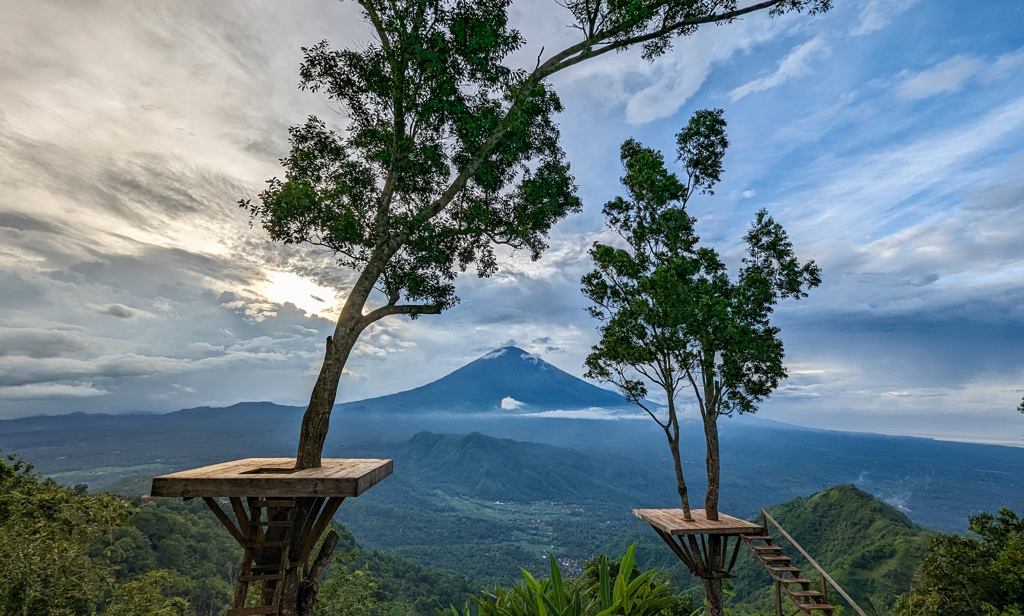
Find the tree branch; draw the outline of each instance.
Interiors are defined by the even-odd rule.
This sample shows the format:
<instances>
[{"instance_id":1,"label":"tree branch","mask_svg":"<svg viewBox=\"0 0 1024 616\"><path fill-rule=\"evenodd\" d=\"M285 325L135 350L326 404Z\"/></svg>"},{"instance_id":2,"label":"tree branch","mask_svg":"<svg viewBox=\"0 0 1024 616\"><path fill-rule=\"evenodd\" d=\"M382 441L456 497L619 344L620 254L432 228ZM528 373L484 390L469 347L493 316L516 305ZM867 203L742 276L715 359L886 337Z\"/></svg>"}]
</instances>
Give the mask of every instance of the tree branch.
<instances>
[{"instance_id":1,"label":"tree branch","mask_svg":"<svg viewBox=\"0 0 1024 616\"><path fill-rule=\"evenodd\" d=\"M411 316L417 316L425 314L439 314L443 311L440 306L431 304L415 305L399 305L389 304L374 310L367 314L363 315L364 327L387 316L398 314L403 314Z\"/></svg>"}]
</instances>

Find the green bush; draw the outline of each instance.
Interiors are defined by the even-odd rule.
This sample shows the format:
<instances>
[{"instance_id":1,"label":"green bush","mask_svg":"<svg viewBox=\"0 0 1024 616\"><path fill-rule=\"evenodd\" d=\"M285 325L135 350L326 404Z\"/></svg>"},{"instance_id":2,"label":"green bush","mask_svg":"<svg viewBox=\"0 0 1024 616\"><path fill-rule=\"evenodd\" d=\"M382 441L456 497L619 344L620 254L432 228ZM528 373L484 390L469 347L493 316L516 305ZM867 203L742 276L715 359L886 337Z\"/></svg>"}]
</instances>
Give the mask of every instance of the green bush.
<instances>
[{"instance_id":1,"label":"green bush","mask_svg":"<svg viewBox=\"0 0 1024 616\"><path fill-rule=\"evenodd\" d=\"M620 561L613 562L603 555L589 562L582 576L575 580L564 579L554 555L550 557L550 578L538 580L523 568L521 582L507 588L497 584L493 592L486 592L474 598L477 616L653 616L691 613L690 599L677 596L673 587L660 579L655 570L635 571L634 546L630 547ZM471 616L471 607L468 603L461 611L453 606L437 613L446 616Z\"/></svg>"},{"instance_id":2,"label":"green bush","mask_svg":"<svg viewBox=\"0 0 1024 616\"><path fill-rule=\"evenodd\" d=\"M928 552L917 573L917 581L911 592L898 598L893 610L894 616L1021 616L1024 611L1024 521L1009 509L1001 509L998 516L986 513L970 517L970 530L977 536L939 536L933 540Z\"/></svg>"}]
</instances>

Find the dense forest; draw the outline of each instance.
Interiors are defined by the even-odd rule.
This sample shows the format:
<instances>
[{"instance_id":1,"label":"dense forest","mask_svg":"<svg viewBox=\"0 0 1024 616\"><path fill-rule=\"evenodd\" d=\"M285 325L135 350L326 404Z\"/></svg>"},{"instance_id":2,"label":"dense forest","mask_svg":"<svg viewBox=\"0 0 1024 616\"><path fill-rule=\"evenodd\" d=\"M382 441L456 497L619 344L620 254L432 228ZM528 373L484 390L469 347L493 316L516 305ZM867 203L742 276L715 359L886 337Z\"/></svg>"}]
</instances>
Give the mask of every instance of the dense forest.
<instances>
[{"instance_id":1,"label":"dense forest","mask_svg":"<svg viewBox=\"0 0 1024 616\"><path fill-rule=\"evenodd\" d=\"M0 460L0 606L0 616L112 615L202 616L223 614L230 600L242 553L238 546L200 501L127 499L115 494L90 494L84 486L69 487L42 477L16 455ZM1024 608L1024 521L1008 510L971 517L971 532L963 536L939 534L917 526L899 512L852 486L840 486L769 509L851 592L878 613L899 616L1018 616ZM636 588L656 615L693 614L694 582L652 534L626 535L607 551L624 558L612 561L601 555L581 564L530 559L532 572L518 571L495 586L437 568L425 567L388 552L363 549L345 528L336 527L342 538L320 592L319 615L355 616L434 615L440 610L462 614L534 613L495 611L497 596L506 602L546 592L599 601L602 566L612 588L622 562L630 564L623 587ZM741 558L729 587L731 616L772 614L769 580L755 563ZM476 557L510 559L510 570L522 554L490 554L483 544ZM555 585L550 572L566 580ZM452 557L474 558L460 552Z\"/></svg>"}]
</instances>

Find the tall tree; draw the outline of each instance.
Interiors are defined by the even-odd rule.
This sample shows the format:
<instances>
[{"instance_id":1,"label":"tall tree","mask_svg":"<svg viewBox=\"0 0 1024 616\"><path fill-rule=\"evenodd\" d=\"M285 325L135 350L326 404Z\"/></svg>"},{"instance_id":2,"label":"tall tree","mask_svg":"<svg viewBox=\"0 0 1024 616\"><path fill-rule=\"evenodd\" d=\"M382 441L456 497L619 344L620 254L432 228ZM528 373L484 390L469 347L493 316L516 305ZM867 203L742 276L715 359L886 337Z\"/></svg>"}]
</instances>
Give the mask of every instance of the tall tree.
<instances>
[{"instance_id":1,"label":"tall tree","mask_svg":"<svg viewBox=\"0 0 1024 616\"><path fill-rule=\"evenodd\" d=\"M524 45L523 37L506 23L509 0L359 0L364 18L373 26L374 40L357 50L334 51L324 42L307 49L301 69L301 87L321 94L339 105L350 122L342 134L315 117L291 129L291 154L284 160L285 178L272 180L257 202L240 202L276 241L312 244L335 252L340 265L359 273L348 293L333 335L327 341L323 364L303 419L296 461L297 468L318 467L341 374L353 347L363 329L386 316L438 314L458 301L453 284L458 273L474 265L481 277L496 271L495 244L523 249L538 259L551 224L580 207L573 178L559 144L554 116L562 106L546 80L555 73L604 54L640 46L646 59L654 59L667 51L676 37L691 35L703 24L726 23L753 12L825 11L832 0L764 0L741 5L735 0L568 0L569 24L580 32L580 41L546 57L543 52L530 72L505 65L508 55Z\"/></svg>"},{"instance_id":2,"label":"tall tree","mask_svg":"<svg viewBox=\"0 0 1024 616\"><path fill-rule=\"evenodd\" d=\"M996 515L984 513L969 518L970 535L960 536L941 535L933 539L928 552L918 569L911 591L897 599L892 613L897 616L1018 616L1024 612L1024 521L1012 511L1004 508Z\"/></svg>"},{"instance_id":3,"label":"tall tree","mask_svg":"<svg viewBox=\"0 0 1024 616\"><path fill-rule=\"evenodd\" d=\"M590 251L596 269L582 278L583 291L593 303L589 313L601 320L601 339L586 360L589 377L613 383L658 422L668 437L685 518L692 520L680 460L677 396L687 390L700 410L705 434L707 483L704 512L709 520L717 520L720 483L718 418L735 413L752 413L786 375L779 329L769 323L773 308L780 299L805 297L807 289L820 284L820 270L813 262L799 263L784 229L763 210L758 212L745 238L747 253L735 281L731 279L717 251L699 244L692 218L684 208L694 193L712 193L722 171L722 160L728 144L721 110L699 110L677 136L678 157L687 178L684 183L666 169L661 153L629 140L622 145L621 156L626 172L622 180L630 199L616 198L603 206L609 225L625 243L619 247L597 243ZM713 569L702 579L711 616L723 614L721 574ZM668 403L664 419L642 399L647 395L647 382L662 388ZM708 536L709 565L719 568L724 556L721 537Z\"/></svg>"}]
</instances>

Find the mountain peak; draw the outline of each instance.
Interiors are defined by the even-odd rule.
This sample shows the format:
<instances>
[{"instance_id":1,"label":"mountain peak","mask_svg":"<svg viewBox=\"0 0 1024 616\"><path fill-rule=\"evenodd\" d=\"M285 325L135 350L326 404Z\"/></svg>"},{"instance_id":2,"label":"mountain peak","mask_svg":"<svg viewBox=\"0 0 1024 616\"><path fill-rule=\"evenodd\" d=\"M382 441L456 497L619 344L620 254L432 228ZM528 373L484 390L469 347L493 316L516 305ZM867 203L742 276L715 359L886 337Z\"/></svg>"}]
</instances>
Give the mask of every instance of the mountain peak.
<instances>
[{"instance_id":1,"label":"mountain peak","mask_svg":"<svg viewBox=\"0 0 1024 616\"><path fill-rule=\"evenodd\" d=\"M540 358L518 347L509 345L495 349L434 382L406 391L379 398L345 404L353 408L376 409L397 412L481 412L514 413L597 408L620 408L626 406L626 402L619 394L596 386L561 370Z\"/></svg>"},{"instance_id":2,"label":"mountain peak","mask_svg":"<svg viewBox=\"0 0 1024 616\"><path fill-rule=\"evenodd\" d=\"M539 358L520 348L515 346L505 346L493 350L486 354L480 357L477 361L482 360L491 360L501 358L505 358L508 360L522 360L537 365L545 362Z\"/></svg>"}]
</instances>

